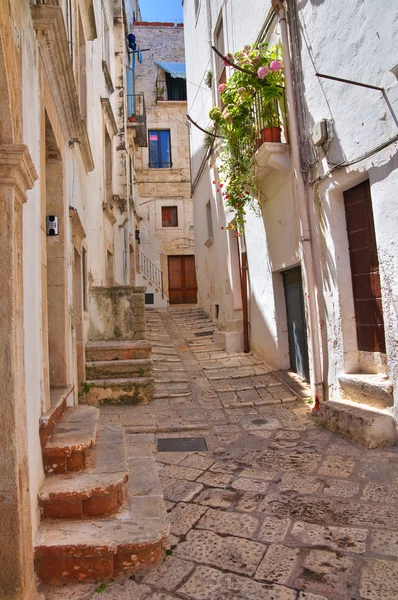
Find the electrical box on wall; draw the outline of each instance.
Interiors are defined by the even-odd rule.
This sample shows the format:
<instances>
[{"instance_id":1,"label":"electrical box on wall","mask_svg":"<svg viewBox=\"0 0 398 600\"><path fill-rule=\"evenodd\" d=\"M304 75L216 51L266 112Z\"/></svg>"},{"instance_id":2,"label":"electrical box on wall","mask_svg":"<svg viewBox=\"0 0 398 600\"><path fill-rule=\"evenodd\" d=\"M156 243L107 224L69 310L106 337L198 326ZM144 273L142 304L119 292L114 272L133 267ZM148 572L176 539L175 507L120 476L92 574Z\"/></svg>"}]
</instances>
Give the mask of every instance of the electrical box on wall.
<instances>
[{"instance_id":1,"label":"electrical box on wall","mask_svg":"<svg viewBox=\"0 0 398 600\"><path fill-rule=\"evenodd\" d=\"M328 139L328 135L327 124L326 119L315 124L312 130L312 139L315 146L322 146Z\"/></svg>"},{"instance_id":2,"label":"electrical box on wall","mask_svg":"<svg viewBox=\"0 0 398 600\"><path fill-rule=\"evenodd\" d=\"M46 230L47 236L55 236L59 234L58 225L58 217L53 215L48 215L46 218Z\"/></svg>"}]
</instances>

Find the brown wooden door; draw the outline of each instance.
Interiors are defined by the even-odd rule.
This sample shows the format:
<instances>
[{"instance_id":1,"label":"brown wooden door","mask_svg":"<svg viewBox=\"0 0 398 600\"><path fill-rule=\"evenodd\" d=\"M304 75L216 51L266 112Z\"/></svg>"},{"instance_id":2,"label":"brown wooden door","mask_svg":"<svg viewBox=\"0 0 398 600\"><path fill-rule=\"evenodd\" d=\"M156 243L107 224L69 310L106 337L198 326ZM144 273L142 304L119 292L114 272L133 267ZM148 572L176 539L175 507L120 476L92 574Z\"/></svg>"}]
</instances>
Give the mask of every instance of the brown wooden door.
<instances>
[{"instance_id":1,"label":"brown wooden door","mask_svg":"<svg viewBox=\"0 0 398 600\"><path fill-rule=\"evenodd\" d=\"M344 197L350 257L352 281L355 310L358 349L363 351L380 352L385 352L385 341L384 326L378 258L373 215L369 181L366 181L344 192Z\"/></svg>"},{"instance_id":2,"label":"brown wooden door","mask_svg":"<svg viewBox=\"0 0 398 600\"><path fill-rule=\"evenodd\" d=\"M195 265L195 257L190 255L186 256L168 256L169 288L169 299L171 304L186 303L197 303L197 287Z\"/></svg>"}]
</instances>

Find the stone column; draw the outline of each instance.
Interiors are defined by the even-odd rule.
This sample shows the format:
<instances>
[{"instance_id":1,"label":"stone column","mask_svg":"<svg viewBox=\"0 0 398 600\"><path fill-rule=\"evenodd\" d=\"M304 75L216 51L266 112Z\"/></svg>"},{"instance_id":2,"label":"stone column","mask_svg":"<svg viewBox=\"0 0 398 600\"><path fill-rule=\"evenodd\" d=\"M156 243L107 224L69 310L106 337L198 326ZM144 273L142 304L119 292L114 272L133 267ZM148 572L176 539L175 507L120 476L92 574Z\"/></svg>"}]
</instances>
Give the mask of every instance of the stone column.
<instances>
[{"instance_id":1,"label":"stone column","mask_svg":"<svg viewBox=\"0 0 398 600\"><path fill-rule=\"evenodd\" d=\"M35 597L35 588L29 488L29 472L27 442L27 427L24 358L22 245L22 218L23 204L26 200L26 190L32 188L37 175L28 150L25 145L0 144L0 262L1 266L0 285L0 418L1 422L0 443L0 527L1 534L0 555L0 600L29 600Z\"/></svg>"}]
</instances>

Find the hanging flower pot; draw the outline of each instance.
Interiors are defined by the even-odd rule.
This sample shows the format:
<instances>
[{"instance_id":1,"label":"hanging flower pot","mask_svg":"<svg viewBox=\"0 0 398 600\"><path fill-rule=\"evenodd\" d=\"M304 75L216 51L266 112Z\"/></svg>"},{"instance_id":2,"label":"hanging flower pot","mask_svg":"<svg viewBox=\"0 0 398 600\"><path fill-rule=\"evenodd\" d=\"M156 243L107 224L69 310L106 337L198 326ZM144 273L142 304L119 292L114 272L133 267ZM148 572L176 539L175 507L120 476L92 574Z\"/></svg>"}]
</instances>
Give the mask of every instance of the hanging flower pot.
<instances>
[{"instance_id":1,"label":"hanging flower pot","mask_svg":"<svg viewBox=\"0 0 398 600\"><path fill-rule=\"evenodd\" d=\"M281 141L281 127L277 126L273 126L271 127L266 127L261 130L261 137L262 143L267 142L275 142L280 143Z\"/></svg>"}]
</instances>

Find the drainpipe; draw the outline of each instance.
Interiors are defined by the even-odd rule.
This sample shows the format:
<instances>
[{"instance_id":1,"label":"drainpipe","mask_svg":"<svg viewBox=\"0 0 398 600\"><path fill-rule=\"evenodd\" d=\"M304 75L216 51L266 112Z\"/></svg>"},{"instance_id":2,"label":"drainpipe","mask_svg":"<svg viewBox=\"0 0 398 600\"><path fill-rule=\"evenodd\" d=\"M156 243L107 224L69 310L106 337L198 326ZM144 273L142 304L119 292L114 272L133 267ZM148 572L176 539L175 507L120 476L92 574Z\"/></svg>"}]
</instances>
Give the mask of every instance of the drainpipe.
<instances>
[{"instance_id":1,"label":"drainpipe","mask_svg":"<svg viewBox=\"0 0 398 600\"><path fill-rule=\"evenodd\" d=\"M247 258L246 245L244 237L241 237L241 252L240 256L241 288L242 306L243 320L243 344L244 352L247 353L250 351L249 336L249 321L248 304L247 275L248 265ZM238 244L238 253L239 251L239 242Z\"/></svg>"},{"instance_id":2,"label":"drainpipe","mask_svg":"<svg viewBox=\"0 0 398 600\"><path fill-rule=\"evenodd\" d=\"M319 409L319 405L324 399L323 389L320 332L319 313L318 309L314 262L309 221L309 199L308 190L304 182L301 167L301 161L299 147L299 132L293 83L293 78L288 32L285 9L283 4L284 0L273 0L272 4L278 14L284 55L285 90L289 109L289 132L293 173L296 180L300 226L300 234L302 249L302 257L307 289L306 292L309 322L309 341L311 346L312 368L313 383L312 384L315 404L313 409L316 413Z\"/></svg>"}]
</instances>

